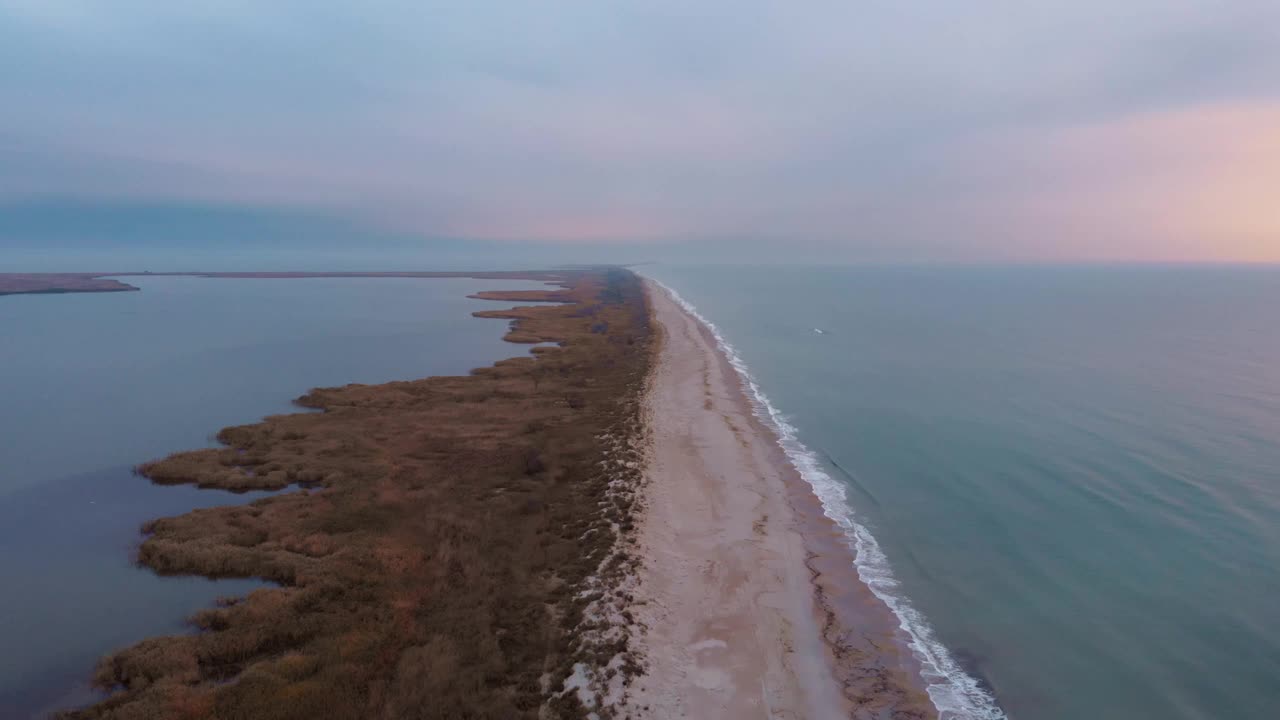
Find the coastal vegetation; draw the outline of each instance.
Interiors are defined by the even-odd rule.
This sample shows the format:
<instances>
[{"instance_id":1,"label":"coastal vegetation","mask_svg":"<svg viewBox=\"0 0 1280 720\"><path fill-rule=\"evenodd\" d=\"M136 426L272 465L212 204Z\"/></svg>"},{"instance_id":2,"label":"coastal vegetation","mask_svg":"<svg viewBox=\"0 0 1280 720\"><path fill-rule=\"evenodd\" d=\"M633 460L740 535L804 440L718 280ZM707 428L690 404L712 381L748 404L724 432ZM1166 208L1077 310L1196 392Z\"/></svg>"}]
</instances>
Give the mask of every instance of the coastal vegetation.
<instances>
[{"instance_id":1,"label":"coastal vegetation","mask_svg":"<svg viewBox=\"0 0 1280 720\"><path fill-rule=\"evenodd\" d=\"M22 294L57 294L66 293L136 291L137 287L112 279L89 273L0 273L0 296Z\"/></svg>"},{"instance_id":2,"label":"coastal vegetation","mask_svg":"<svg viewBox=\"0 0 1280 720\"><path fill-rule=\"evenodd\" d=\"M511 358L463 376L314 389L297 402L312 410L221 430L221 447L184 452L139 466L138 473L160 484L188 484L225 491L278 490L251 503L203 509L146 523L136 560L159 574L262 578L272 585L196 613L189 634L149 639L102 659L93 682L109 694L94 705L62 714L68 720L359 718L574 718L584 716L590 699L562 688L578 666L631 676L640 671L625 627L601 633L592 611L610 591L600 578L625 571L634 561L626 550L640 476L640 449L645 433L640 403L654 345L642 284L631 272L614 267L503 275L555 283L558 290L483 293L485 299L539 303L475 315L512 320L508 341L541 344L533 356Z\"/></svg>"}]
</instances>

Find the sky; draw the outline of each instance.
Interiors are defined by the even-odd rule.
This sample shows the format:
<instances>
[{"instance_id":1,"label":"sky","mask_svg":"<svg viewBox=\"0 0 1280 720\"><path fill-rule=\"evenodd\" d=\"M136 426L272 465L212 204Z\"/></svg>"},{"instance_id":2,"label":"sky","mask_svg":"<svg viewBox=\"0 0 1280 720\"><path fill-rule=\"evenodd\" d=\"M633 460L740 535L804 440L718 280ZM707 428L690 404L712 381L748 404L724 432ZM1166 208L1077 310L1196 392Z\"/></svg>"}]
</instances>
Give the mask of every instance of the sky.
<instances>
[{"instance_id":1,"label":"sky","mask_svg":"<svg viewBox=\"0 0 1280 720\"><path fill-rule=\"evenodd\" d=\"M829 262L1078 262L1149 261L1280 262L1280 1L1266 0L1001 0L962 2L567 0L329 2L325 0L0 0L0 248L56 249L76 243L313 243L318 247L471 247L512 254L553 249L562 257Z\"/></svg>"}]
</instances>

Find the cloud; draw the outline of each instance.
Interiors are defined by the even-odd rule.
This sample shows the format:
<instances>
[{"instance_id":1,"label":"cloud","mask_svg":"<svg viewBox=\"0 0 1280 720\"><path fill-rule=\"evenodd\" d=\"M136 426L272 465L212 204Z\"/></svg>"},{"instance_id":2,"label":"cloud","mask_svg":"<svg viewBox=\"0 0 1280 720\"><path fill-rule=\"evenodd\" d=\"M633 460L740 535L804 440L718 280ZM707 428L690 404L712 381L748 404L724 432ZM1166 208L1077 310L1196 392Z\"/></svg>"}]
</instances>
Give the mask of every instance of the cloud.
<instances>
[{"instance_id":1,"label":"cloud","mask_svg":"<svg viewBox=\"0 0 1280 720\"><path fill-rule=\"evenodd\" d=\"M0 0L0 85L9 101L0 120L0 153L25 162L0 164L0 198L52 194L320 208L394 231L419 235L579 242L740 242L782 254L797 242L846 259L942 259L1095 256L1098 233L1113 237L1114 256L1173 253L1157 241L1176 234L1263 236L1275 227L1224 199L1185 224L1140 221L1160 192L1183 198L1211 176L1218 187L1234 186L1232 163L1180 164L1122 128L1140 118L1265 113L1280 97L1280 7L1271 1L1239 0L1228 7L1202 0L946 3L826 2L615 2L327 3L10 1ZM1176 139L1187 152L1213 154L1222 137L1187 132ZM1106 173L1072 166L1072 156L1106 159ZM1100 181L1130 175L1150 190ZM1232 132L1265 132L1262 124L1243 120ZM1108 145L1105 156L1089 149L1094 140ZM1037 217L1055 224L1035 231Z\"/></svg>"},{"instance_id":2,"label":"cloud","mask_svg":"<svg viewBox=\"0 0 1280 720\"><path fill-rule=\"evenodd\" d=\"M1280 103L1235 105L1215 104L1136 114L1058 130L1043 135L1003 141L1011 161L1003 170L1004 199L993 207L1010 207L1027 230L1038 227L1047 241L1097 259L1130 259L1152 257L1185 260L1280 261L1280 206L1276 202L1276 188L1280 188Z\"/></svg>"}]
</instances>

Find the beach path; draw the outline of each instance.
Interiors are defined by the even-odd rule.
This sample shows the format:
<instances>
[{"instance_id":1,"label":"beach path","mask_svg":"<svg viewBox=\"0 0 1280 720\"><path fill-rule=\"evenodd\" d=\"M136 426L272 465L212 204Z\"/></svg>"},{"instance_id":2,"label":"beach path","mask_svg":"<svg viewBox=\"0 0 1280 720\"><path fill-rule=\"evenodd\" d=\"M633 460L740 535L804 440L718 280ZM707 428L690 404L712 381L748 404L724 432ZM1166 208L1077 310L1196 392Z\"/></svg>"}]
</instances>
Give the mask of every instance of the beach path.
<instances>
[{"instance_id":1,"label":"beach path","mask_svg":"<svg viewBox=\"0 0 1280 720\"><path fill-rule=\"evenodd\" d=\"M648 396L652 445L643 515L638 538L645 565L640 576L637 610L646 629L639 642L647 663L646 673L635 680L630 697L635 716L669 718L836 718L850 715L823 638L806 552L787 493L785 474L791 470L780 462L774 436L753 417L736 374L716 348L714 338L659 287L649 285L654 320L663 330L660 355Z\"/></svg>"}]
</instances>

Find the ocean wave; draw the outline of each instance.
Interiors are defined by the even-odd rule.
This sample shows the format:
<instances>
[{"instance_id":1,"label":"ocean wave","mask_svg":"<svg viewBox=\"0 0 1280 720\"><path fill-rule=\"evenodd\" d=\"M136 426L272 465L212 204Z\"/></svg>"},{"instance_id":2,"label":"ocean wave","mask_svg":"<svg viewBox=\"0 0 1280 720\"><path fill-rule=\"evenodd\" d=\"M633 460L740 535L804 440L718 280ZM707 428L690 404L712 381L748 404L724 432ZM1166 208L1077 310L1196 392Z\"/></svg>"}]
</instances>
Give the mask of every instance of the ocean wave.
<instances>
[{"instance_id":1,"label":"ocean wave","mask_svg":"<svg viewBox=\"0 0 1280 720\"><path fill-rule=\"evenodd\" d=\"M774 431L786 456L819 499L826 515L842 529L855 554L855 566L859 579L892 611L909 640L908 645L919 662L928 695L939 713L939 720L1007 720L1006 714L999 708L994 699L976 680L963 670L948 650L937 640L929 623L901 592L888 560L878 543L866 527L856 521L856 514L848 502L844 486L826 472L819 457L799 440L797 430L773 404L758 385L734 347L723 337L718 328L672 288L652 278L647 278L664 290L686 312L706 327L748 391L748 398L757 417Z\"/></svg>"}]
</instances>

